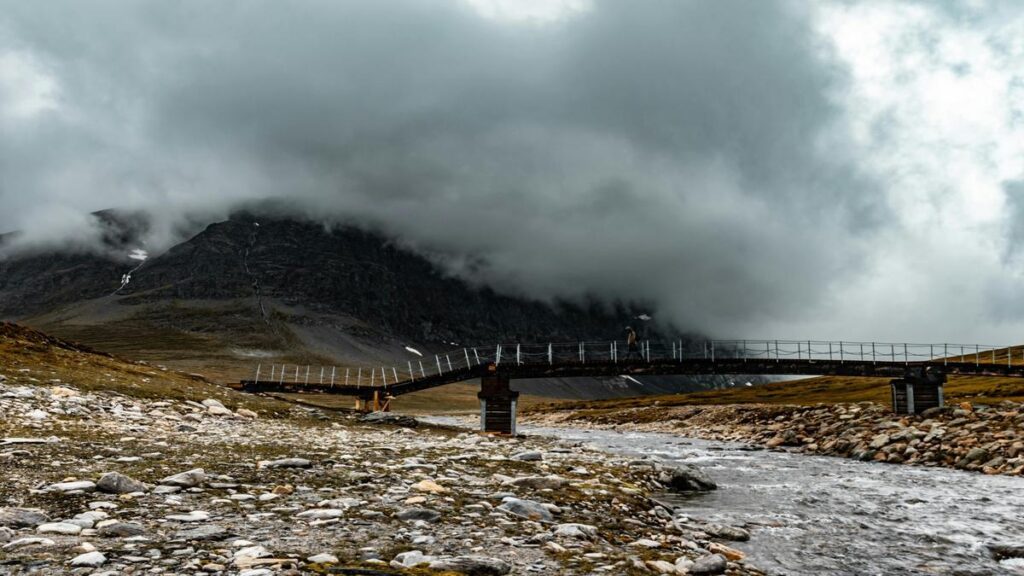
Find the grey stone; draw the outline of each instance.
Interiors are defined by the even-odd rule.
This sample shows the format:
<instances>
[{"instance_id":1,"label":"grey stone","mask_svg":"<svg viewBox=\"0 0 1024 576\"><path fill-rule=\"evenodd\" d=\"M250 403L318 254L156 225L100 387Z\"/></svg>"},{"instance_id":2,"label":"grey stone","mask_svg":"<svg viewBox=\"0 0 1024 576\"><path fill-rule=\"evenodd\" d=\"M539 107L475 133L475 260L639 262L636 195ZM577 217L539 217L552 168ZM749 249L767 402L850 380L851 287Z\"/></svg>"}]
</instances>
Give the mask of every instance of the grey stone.
<instances>
[{"instance_id":1,"label":"grey stone","mask_svg":"<svg viewBox=\"0 0 1024 576\"><path fill-rule=\"evenodd\" d=\"M450 558L440 558L430 563L429 567L434 570L447 570L462 573L468 576L503 576L511 571L511 565L503 560L480 556L461 556Z\"/></svg>"},{"instance_id":2,"label":"grey stone","mask_svg":"<svg viewBox=\"0 0 1024 576\"><path fill-rule=\"evenodd\" d=\"M71 481L52 484L45 489L46 491L67 492L93 492L96 488L96 484L90 481Z\"/></svg>"},{"instance_id":3,"label":"grey stone","mask_svg":"<svg viewBox=\"0 0 1024 576\"><path fill-rule=\"evenodd\" d=\"M526 519L544 522L549 522L553 521L553 517L551 513L543 504L534 501L515 498L507 498L504 503L498 506L498 509Z\"/></svg>"},{"instance_id":4,"label":"grey stone","mask_svg":"<svg viewBox=\"0 0 1024 576\"><path fill-rule=\"evenodd\" d=\"M236 535L220 526L211 524L190 529L178 531L174 536L175 540L194 541L222 541Z\"/></svg>"},{"instance_id":5,"label":"grey stone","mask_svg":"<svg viewBox=\"0 0 1024 576\"><path fill-rule=\"evenodd\" d=\"M667 483L670 488L676 491L683 492L693 492L708 491L717 489L717 484L701 470L691 465L682 465L671 470L668 476Z\"/></svg>"},{"instance_id":6,"label":"grey stone","mask_svg":"<svg viewBox=\"0 0 1024 576\"><path fill-rule=\"evenodd\" d=\"M388 424L402 427L413 428L417 427L420 423L415 418L383 412L372 412L364 415L358 419L362 422L380 424Z\"/></svg>"},{"instance_id":7,"label":"grey stone","mask_svg":"<svg viewBox=\"0 0 1024 576\"><path fill-rule=\"evenodd\" d=\"M82 529L80 525L67 522L58 522L54 523L45 523L37 527L37 532L45 534L50 533L68 535L74 535L80 533Z\"/></svg>"},{"instance_id":8,"label":"grey stone","mask_svg":"<svg viewBox=\"0 0 1024 576\"><path fill-rule=\"evenodd\" d=\"M543 460L543 456L541 452L535 451L525 451L512 455L509 459L520 461L539 461Z\"/></svg>"},{"instance_id":9,"label":"grey stone","mask_svg":"<svg viewBox=\"0 0 1024 576\"><path fill-rule=\"evenodd\" d=\"M312 465L311 461L301 458L287 458L278 460L261 462L259 467L268 468L310 468Z\"/></svg>"},{"instance_id":10,"label":"grey stone","mask_svg":"<svg viewBox=\"0 0 1024 576\"><path fill-rule=\"evenodd\" d=\"M436 557L424 555L420 550L412 550L397 554L390 563L390 566L397 569L412 568L421 564L429 564Z\"/></svg>"},{"instance_id":11,"label":"grey stone","mask_svg":"<svg viewBox=\"0 0 1024 576\"><path fill-rule=\"evenodd\" d=\"M32 546L54 546L56 541L42 537L25 537L10 542L3 546L3 550L9 550Z\"/></svg>"},{"instance_id":12,"label":"grey stone","mask_svg":"<svg viewBox=\"0 0 1024 576\"><path fill-rule=\"evenodd\" d=\"M49 520L48 516L38 509L15 508L0 508L0 526L4 526L13 528L34 527Z\"/></svg>"},{"instance_id":13,"label":"grey stone","mask_svg":"<svg viewBox=\"0 0 1024 576\"><path fill-rule=\"evenodd\" d=\"M117 472L108 472L99 479L96 484L97 489L103 492L118 494L146 491L147 487L144 483L124 475Z\"/></svg>"},{"instance_id":14,"label":"grey stone","mask_svg":"<svg viewBox=\"0 0 1024 576\"><path fill-rule=\"evenodd\" d=\"M717 554L713 554L698 559L689 569L689 574L696 576L710 576L722 574L727 570L727 561L724 556Z\"/></svg>"},{"instance_id":15,"label":"grey stone","mask_svg":"<svg viewBox=\"0 0 1024 576\"><path fill-rule=\"evenodd\" d=\"M560 524L556 526L553 532L555 536L587 540L594 540L597 536L597 529L595 526L575 523L568 523L566 524Z\"/></svg>"},{"instance_id":16,"label":"grey stone","mask_svg":"<svg viewBox=\"0 0 1024 576\"><path fill-rule=\"evenodd\" d=\"M195 487L205 481L206 477L205 471L201 468L197 468L167 477L161 480L159 484L188 488Z\"/></svg>"},{"instance_id":17,"label":"grey stone","mask_svg":"<svg viewBox=\"0 0 1024 576\"><path fill-rule=\"evenodd\" d=\"M97 529L97 534L102 537L126 537L139 536L145 534L146 530L141 524L124 522L114 522L115 523L102 526Z\"/></svg>"},{"instance_id":18,"label":"grey stone","mask_svg":"<svg viewBox=\"0 0 1024 576\"><path fill-rule=\"evenodd\" d=\"M405 521L415 521L420 520L431 523L434 523L439 521L441 517L440 513L434 510L423 508L409 508L401 510L396 514L396 518Z\"/></svg>"},{"instance_id":19,"label":"grey stone","mask_svg":"<svg viewBox=\"0 0 1024 576\"><path fill-rule=\"evenodd\" d=\"M101 552L93 551L77 556L71 560L71 566L97 567L105 563L107 559Z\"/></svg>"},{"instance_id":20,"label":"grey stone","mask_svg":"<svg viewBox=\"0 0 1024 576\"><path fill-rule=\"evenodd\" d=\"M702 531L716 538L725 540L745 542L750 540L750 534L747 530L737 527L712 523L701 526Z\"/></svg>"},{"instance_id":21,"label":"grey stone","mask_svg":"<svg viewBox=\"0 0 1024 576\"><path fill-rule=\"evenodd\" d=\"M986 546L994 559L999 561L1007 559L1020 558L1024 558L1024 545L996 544L990 544Z\"/></svg>"},{"instance_id":22,"label":"grey stone","mask_svg":"<svg viewBox=\"0 0 1024 576\"><path fill-rule=\"evenodd\" d=\"M509 484L520 487L536 489L558 489L563 487L568 484L568 480L559 476L553 475L547 476L532 476L517 478L510 481Z\"/></svg>"}]
</instances>

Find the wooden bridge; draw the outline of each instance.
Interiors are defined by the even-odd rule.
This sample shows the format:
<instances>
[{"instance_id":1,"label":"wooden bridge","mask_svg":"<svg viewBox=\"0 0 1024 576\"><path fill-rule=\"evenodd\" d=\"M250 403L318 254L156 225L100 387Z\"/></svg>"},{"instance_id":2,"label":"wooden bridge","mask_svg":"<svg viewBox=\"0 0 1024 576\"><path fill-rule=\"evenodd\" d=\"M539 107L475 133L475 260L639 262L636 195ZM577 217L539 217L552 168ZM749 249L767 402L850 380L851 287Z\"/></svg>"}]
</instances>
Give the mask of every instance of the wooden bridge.
<instances>
[{"instance_id":1,"label":"wooden bridge","mask_svg":"<svg viewBox=\"0 0 1024 576\"><path fill-rule=\"evenodd\" d=\"M337 394L355 397L357 409L388 410L394 397L466 380L481 379L481 428L486 431L514 433L518 392L510 390L510 380L521 379L669 375L824 375L890 378L894 410L912 413L943 404L942 387L948 375L1003 377L1024 377L1024 348L975 345L773 340L687 341L676 340L667 344L640 340L632 348L622 341L532 345L518 344L464 348L427 358L418 355L403 366L326 367L272 366L269 376L258 366L254 380L244 380L232 387L251 393Z\"/></svg>"}]
</instances>

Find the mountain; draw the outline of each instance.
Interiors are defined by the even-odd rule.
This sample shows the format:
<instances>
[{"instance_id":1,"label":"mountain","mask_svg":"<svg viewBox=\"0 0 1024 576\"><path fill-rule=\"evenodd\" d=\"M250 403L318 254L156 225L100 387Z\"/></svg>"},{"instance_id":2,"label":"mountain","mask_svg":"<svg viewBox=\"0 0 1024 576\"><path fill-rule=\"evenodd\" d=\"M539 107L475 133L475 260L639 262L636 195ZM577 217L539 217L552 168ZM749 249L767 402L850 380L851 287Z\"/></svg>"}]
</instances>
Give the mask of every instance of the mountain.
<instances>
[{"instance_id":1,"label":"mountain","mask_svg":"<svg viewBox=\"0 0 1024 576\"><path fill-rule=\"evenodd\" d=\"M625 324L634 323L643 310L632 304L546 302L502 294L447 274L434 262L378 233L351 227L328 228L313 222L243 212L211 225L159 255L148 256L141 241L147 227L144 218L107 211L96 215L104 231L102 247L88 251L10 252L0 259L0 318L15 320L108 351L202 373L228 381L248 375L257 364L338 365L402 363L411 358L408 346L429 354L464 346L491 346L499 342L566 342L620 338ZM599 382L589 380L525 382L519 388L552 396L581 398L676 392L707 387L708 379L644 378L642 383L618 378ZM649 336L679 335L669 327L649 325Z\"/></svg>"}]
</instances>

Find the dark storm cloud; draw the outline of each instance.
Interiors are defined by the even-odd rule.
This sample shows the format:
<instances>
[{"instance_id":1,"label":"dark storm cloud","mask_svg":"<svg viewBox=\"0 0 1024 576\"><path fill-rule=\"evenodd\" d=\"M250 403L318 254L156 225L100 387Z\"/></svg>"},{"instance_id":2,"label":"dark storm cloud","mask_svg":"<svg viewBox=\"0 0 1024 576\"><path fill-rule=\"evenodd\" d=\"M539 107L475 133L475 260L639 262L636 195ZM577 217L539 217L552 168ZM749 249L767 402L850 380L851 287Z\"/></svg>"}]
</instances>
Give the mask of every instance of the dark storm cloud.
<instances>
[{"instance_id":1,"label":"dark storm cloud","mask_svg":"<svg viewBox=\"0 0 1024 576\"><path fill-rule=\"evenodd\" d=\"M544 296L592 295L648 300L683 327L722 332L811 315L830 285L858 271L863 254L858 238L889 221L884 198L846 156L846 136L829 95L844 88L842 69L833 64L800 2L600 2L555 24L516 24L486 19L461 2L387 2L0 2L0 49L29 55L41 74L57 79L55 108L26 119L1 120L0 228L31 229L39 239L69 229L67 217L110 206L152 210L161 223L155 243L167 243L178 220L195 212L217 217L244 203L283 198L290 210L323 219L372 224L443 260L451 269L500 289Z\"/></svg>"}]
</instances>

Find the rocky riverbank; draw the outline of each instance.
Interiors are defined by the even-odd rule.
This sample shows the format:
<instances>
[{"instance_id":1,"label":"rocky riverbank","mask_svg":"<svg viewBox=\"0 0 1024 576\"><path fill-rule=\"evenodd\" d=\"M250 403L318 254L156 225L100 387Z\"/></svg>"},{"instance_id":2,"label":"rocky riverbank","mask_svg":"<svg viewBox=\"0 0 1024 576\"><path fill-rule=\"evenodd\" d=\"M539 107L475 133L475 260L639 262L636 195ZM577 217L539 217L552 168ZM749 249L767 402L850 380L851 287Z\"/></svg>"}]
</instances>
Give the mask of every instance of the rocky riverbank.
<instances>
[{"instance_id":1,"label":"rocky riverbank","mask_svg":"<svg viewBox=\"0 0 1024 576\"><path fill-rule=\"evenodd\" d=\"M671 433L712 440L750 443L768 448L899 464L948 467L993 474L1024 475L1024 411L1020 403L1006 402L990 406L964 404L932 410L915 416L895 415L887 408L873 403L804 406L754 405L653 407L595 410L533 412L524 418L528 422L549 426L593 426L602 428Z\"/></svg>"},{"instance_id":2,"label":"rocky riverbank","mask_svg":"<svg viewBox=\"0 0 1024 576\"><path fill-rule=\"evenodd\" d=\"M404 421L367 422L354 415L298 408L277 417L211 399L204 401L142 399L109 392L80 390L60 382L24 384L26 377L0 384L0 574L239 574L247 576L312 573L367 574L761 574L742 561L742 553L722 542L747 538L745 530L675 516L649 497L675 484L678 488L707 488L699 471L674 471L652 460L627 460L575 444L537 438L503 439Z\"/></svg>"}]
</instances>

